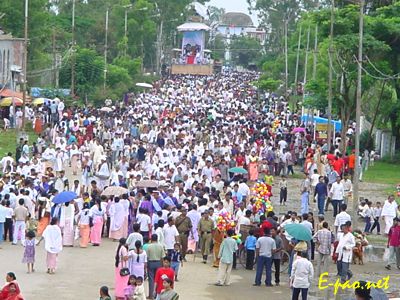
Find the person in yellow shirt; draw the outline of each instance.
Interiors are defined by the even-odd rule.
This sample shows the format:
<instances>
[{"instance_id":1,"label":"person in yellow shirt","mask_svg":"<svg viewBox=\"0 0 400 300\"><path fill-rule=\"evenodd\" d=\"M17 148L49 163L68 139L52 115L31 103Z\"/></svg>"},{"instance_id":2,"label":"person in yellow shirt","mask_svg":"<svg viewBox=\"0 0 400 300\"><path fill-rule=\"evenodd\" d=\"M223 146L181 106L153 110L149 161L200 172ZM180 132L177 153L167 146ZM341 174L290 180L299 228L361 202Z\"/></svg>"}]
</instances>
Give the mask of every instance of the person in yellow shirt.
<instances>
[{"instance_id":1,"label":"person in yellow shirt","mask_svg":"<svg viewBox=\"0 0 400 300\"><path fill-rule=\"evenodd\" d=\"M271 194L272 196L272 188L274 181L274 177L270 174L268 170L265 171L266 175L264 176L264 180L268 188L268 190Z\"/></svg>"}]
</instances>

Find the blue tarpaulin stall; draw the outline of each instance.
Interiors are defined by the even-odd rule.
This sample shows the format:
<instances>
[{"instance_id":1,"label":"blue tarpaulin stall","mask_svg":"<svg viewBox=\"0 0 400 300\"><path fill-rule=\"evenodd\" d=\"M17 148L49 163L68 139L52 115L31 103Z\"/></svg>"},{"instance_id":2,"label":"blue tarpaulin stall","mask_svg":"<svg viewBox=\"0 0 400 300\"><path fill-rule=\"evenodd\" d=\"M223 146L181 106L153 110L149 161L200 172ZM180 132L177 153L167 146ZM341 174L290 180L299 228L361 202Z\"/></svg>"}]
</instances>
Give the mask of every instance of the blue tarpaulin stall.
<instances>
[{"instance_id":1,"label":"blue tarpaulin stall","mask_svg":"<svg viewBox=\"0 0 400 300\"><path fill-rule=\"evenodd\" d=\"M307 123L312 121L318 124L326 124L328 123L328 119L314 116L313 119L311 115L304 115L300 118L302 122ZM342 126L341 121L332 120L332 125L333 123L335 127L335 131L337 132L341 131Z\"/></svg>"}]
</instances>

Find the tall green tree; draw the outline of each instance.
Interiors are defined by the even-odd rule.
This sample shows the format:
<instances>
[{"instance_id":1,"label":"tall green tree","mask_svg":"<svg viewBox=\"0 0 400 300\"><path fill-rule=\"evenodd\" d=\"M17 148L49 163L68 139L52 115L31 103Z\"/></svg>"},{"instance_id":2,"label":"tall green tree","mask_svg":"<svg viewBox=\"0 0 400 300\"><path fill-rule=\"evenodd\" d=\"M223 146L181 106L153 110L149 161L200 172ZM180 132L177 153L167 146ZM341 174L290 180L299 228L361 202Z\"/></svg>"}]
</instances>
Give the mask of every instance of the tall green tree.
<instances>
[{"instance_id":1,"label":"tall green tree","mask_svg":"<svg viewBox=\"0 0 400 300\"><path fill-rule=\"evenodd\" d=\"M400 2L396 0L393 4L382 7L367 18L368 22L372 25L371 33L379 40L385 43L390 48L386 56L381 59L387 60L387 65L390 69L388 73L389 77L383 75L379 73L375 72L376 75L382 77L387 77L388 82L394 89L396 93L395 97L396 101L394 102L389 114L392 133L396 137L397 145L400 145L400 81L399 77L400 71Z\"/></svg>"},{"instance_id":2,"label":"tall green tree","mask_svg":"<svg viewBox=\"0 0 400 300\"><path fill-rule=\"evenodd\" d=\"M317 7L320 1L316 0L304 0L300 1L296 0L283 0L279 1L273 0L247 0L248 3L251 9L257 12L260 20L260 26L264 27L268 33L266 43L267 50L270 52L275 53L283 52L284 46L283 39L285 35L284 28L284 23L288 22L289 31L294 30L296 22L300 17L302 13Z\"/></svg>"},{"instance_id":3,"label":"tall green tree","mask_svg":"<svg viewBox=\"0 0 400 300\"><path fill-rule=\"evenodd\" d=\"M251 64L257 64L262 54L262 46L259 41L253 38L245 36L241 36L232 38L230 46L231 57L232 61L235 65L239 65L244 67L248 67L250 63Z\"/></svg>"},{"instance_id":4,"label":"tall green tree","mask_svg":"<svg viewBox=\"0 0 400 300\"><path fill-rule=\"evenodd\" d=\"M102 57L97 54L95 50L86 48L82 48L78 47L76 50L75 59L76 89L77 93L83 97L88 95L94 92L97 86L101 85L103 81L104 67L104 62ZM71 77L71 65L70 59L73 57L70 55L66 60L62 67L60 74L60 81L61 87L68 88L70 87Z\"/></svg>"}]
</instances>

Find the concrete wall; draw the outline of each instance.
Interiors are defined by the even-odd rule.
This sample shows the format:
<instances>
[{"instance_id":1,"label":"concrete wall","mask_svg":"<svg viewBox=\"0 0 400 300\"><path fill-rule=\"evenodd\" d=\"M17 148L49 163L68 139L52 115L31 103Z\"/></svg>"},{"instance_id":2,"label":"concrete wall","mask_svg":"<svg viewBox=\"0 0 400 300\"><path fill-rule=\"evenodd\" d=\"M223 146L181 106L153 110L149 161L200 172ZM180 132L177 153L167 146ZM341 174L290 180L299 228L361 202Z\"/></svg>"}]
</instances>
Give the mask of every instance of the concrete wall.
<instances>
[{"instance_id":1,"label":"concrete wall","mask_svg":"<svg viewBox=\"0 0 400 300\"><path fill-rule=\"evenodd\" d=\"M0 84L4 85L8 84L11 89L11 68L13 65L22 68L23 58L23 41L19 39L15 39L0 35Z\"/></svg>"}]
</instances>

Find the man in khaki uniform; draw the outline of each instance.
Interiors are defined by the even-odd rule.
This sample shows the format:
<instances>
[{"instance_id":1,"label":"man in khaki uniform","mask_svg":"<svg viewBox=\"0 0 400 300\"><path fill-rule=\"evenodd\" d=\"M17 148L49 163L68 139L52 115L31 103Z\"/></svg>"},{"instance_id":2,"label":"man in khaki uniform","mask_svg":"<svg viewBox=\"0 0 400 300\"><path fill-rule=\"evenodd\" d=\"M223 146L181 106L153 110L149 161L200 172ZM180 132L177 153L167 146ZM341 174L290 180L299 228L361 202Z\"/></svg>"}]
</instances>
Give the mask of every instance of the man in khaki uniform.
<instances>
[{"instance_id":1,"label":"man in khaki uniform","mask_svg":"<svg viewBox=\"0 0 400 300\"><path fill-rule=\"evenodd\" d=\"M212 238L212 232L214 227L214 223L209 217L209 212L205 211L199 223L198 227L198 231L201 239L200 238L200 243L201 251L203 258L203 263L206 264L207 262L207 258L210 252L210 246Z\"/></svg>"},{"instance_id":2,"label":"man in khaki uniform","mask_svg":"<svg viewBox=\"0 0 400 300\"><path fill-rule=\"evenodd\" d=\"M188 236L192 229L192 224L191 220L187 215L187 209L182 207L181 211L181 215L178 216L175 221L175 225L179 233L179 243L181 244L182 250L182 258L185 262L186 260L185 258L188 246Z\"/></svg>"}]
</instances>

